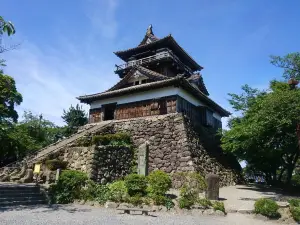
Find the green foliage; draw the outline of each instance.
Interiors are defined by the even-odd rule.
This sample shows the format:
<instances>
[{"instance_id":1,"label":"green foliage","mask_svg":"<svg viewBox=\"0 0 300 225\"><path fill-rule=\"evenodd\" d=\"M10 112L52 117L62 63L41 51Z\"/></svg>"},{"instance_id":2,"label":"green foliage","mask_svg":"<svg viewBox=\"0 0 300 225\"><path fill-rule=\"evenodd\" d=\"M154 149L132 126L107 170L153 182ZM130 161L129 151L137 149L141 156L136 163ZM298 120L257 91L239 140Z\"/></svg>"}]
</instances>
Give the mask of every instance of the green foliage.
<instances>
[{"instance_id":1,"label":"green foliage","mask_svg":"<svg viewBox=\"0 0 300 225\"><path fill-rule=\"evenodd\" d=\"M125 133L118 133L114 134L110 134L93 136L92 141L93 144L100 145L131 145L132 143L130 135Z\"/></svg>"},{"instance_id":2,"label":"green foliage","mask_svg":"<svg viewBox=\"0 0 300 225\"><path fill-rule=\"evenodd\" d=\"M167 209L168 210L169 210L175 206L175 205L171 198L167 197L165 199L165 206Z\"/></svg>"},{"instance_id":3,"label":"green foliage","mask_svg":"<svg viewBox=\"0 0 300 225\"><path fill-rule=\"evenodd\" d=\"M152 200L154 201L152 202L156 205L165 205L166 199L167 198L163 195L154 194L150 195Z\"/></svg>"},{"instance_id":4,"label":"green foliage","mask_svg":"<svg viewBox=\"0 0 300 225\"><path fill-rule=\"evenodd\" d=\"M292 176L291 181L294 186L299 186L300 188L300 174L296 174Z\"/></svg>"},{"instance_id":5,"label":"green foliage","mask_svg":"<svg viewBox=\"0 0 300 225\"><path fill-rule=\"evenodd\" d=\"M146 193L147 184L147 180L145 176L136 174L130 174L125 177L125 185L128 191L128 193L130 196L134 196L139 195L144 196Z\"/></svg>"},{"instance_id":6,"label":"green foliage","mask_svg":"<svg viewBox=\"0 0 300 225\"><path fill-rule=\"evenodd\" d=\"M182 208L189 208L195 203L198 198L199 192L195 191L197 190L193 188L187 184L185 184L180 190L179 207Z\"/></svg>"},{"instance_id":7,"label":"green foliage","mask_svg":"<svg viewBox=\"0 0 300 225\"><path fill-rule=\"evenodd\" d=\"M227 152L231 152L237 156L239 160L245 160L249 169L255 174L263 176L268 183L273 183L279 181L289 183L299 156L298 138L296 134L296 127L300 120L300 89L298 88L291 90L288 84L276 81L272 81L270 85L270 92L260 92L246 89L242 95L231 95L232 98L230 102L233 107L243 115L232 120L230 125L231 129L223 132L222 143L223 149ZM281 176L286 172L286 176Z\"/></svg>"},{"instance_id":8,"label":"green foliage","mask_svg":"<svg viewBox=\"0 0 300 225\"><path fill-rule=\"evenodd\" d=\"M79 127L84 125L87 124L88 120L86 112L77 104L75 108L71 105L69 109L66 111L67 110L63 110L63 114L62 118L67 125L65 129L65 135L68 136L72 135L72 134L76 133Z\"/></svg>"},{"instance_id":9,"label":"green foliage","mask_svg":"<svg viewBox=\"0 0 300 225\"><path fill-rule=\"evenodd\" d=\"M5 33L9 36L15 34L15 29L13 23L9 21L5 21L3 17L1 15L0 17L0 35L4 34Z\"/></svg>"},{"instance_id":10,"label":"green foliage","mask_svg":"<svg viewBox=\"0 0 300 225\"><path fill-rule=\"evenodd\" d=\"M178 172L172 175L175 180L179 180L186 186L191 190L192 190L197 193L203 192L207 187L204 177L199 174L200 173L194 172Z\"/></svg>"},{"instance_id":11,"label":"green foliage","mask_svg":"<svg viewBox=\"0 0 300 225\"><path fill-rule=\"evenodd\" d=\"M211 201L209 199L203 198L198 198L196 202L200 205L206 208L206 209L213 205Z\"/></svg>"},{"instance_id":12,"label":"green foliage","mask_svg":"<svg viewBox=\"0 0 300 225\"><path fill-rule=\"evenodd\" d=\"M260 214L266 216L270 218L276 218L280 216L280 215L278 212L279 207L276 202L270 199L267 199L263 198L256 201L254 206L254 210L256 214Z\"/></svg>"},{"instance_id":13,"label":"green foliage","mask_svg":"<svg viewBox=\"0 0 300 225\"><path fill-rule=\"evenodd\" d=\"M299 223L300 221L300 207L293 207L291 208L290 209L291 213L294 220Z\"/></svg>"},{"instance_id":14,"label":"green foliage","mask_svg":"<svg viewBox=\"0 0 300 225\"><path fill-rule=\"evenodd\" d=\"M73 202L76 199L80 199L82 196L82 191L83 187L87 184L88 178L86 174L82 172L78 171L68 170L64 170L61 174L57 183L51 186L50 191L51 194L54 202L64 204Z\"/></svg>"},{"instance_id":15,"label":"green foliage","mask_svg":"<svg viewBox=\"0 0 300 225\"><path fill-rule=\"evenodd\" d=\"M147 190L150 195L150 196L155 195L157 196L160 195L162 196L166 194L167 191L171 188L172 182L170 176L166 173L160 170L156 170L156 171L151 172L147 178L148 178L148 183L149 185Z\"/></svg>"},{"instance_id":16,"label":"green foliage","mask_svg":"<svg viewBox=\"0 0 300 225\"><path fill-rule=\"evenodd\" d=\"M191 207L194 203L194 201L190 199L185 198L181 197L183 198L179 198L178 203L179 203L179 207L182 209L185 208L190 209Z\"/></svg>"},{"instance_id":17,"label":"green foliage","mask_svg":"<svg viewBox=\"0 0 300 225\"><path fill-rule=\"evenodd\" d=\"M217 210L219 210L225 213L225 207L223 202L215 201L212 206L214 207L212 208L216 211Z\"/></svg>"},{"instance_id":18,"label":"green foliage","mask_svg":"<svg viewBox=\"0 0 300 225\"><path fill-rule=\"evenodd\" d=\"M127 198L127 202L135 206L142 205L143 201L143 197L141 195L137 194L138 195L131 196Z\"/></svg>"},{"instance_id":19,"label":"green foliage","mask_svg":"<svg viewBox=\"0 0 300 225\"><path fill-rule=\"evenodd\" d=\"M296 78L296 79L300 79L300 52L294 52L296 53L291 53L286 55L282 57L278 56L271 56L271 63L276 66L284 69L283 75L285 79Z\"/></svg>"},{"instance_id":20,"label":"green foliage","mask_svg":"<svg viewBox=\"0 0 300 225\"><path fill-rule=\"evenodd\" d=\"M109 192L110 192L109 196L110 200L114 201L115 202L123 202L128 198L128 194L126 186L124 181L115 181L109 185Z\"/></svg>"},{"instance_id":21,"label":"green foliage","mask_svg":"<svg viewBox=\"0 0 300 225\"><path fill-rule=\"evenodd\" d=\"M11 77L7 75L5 75L0 72L0 125L5 122L16 122L18 118L18 114L15 108L18 104L19 106L22 101L22 95L18 92L16 87L15 80Z\"/></svg>"},{"instance_id":22,"label":"green foliage","mask_svg":"<svg viewBox=\"0 0 300 225\"><path fill-rule=\"evenodd\" d=\"M59 169L62 169L63 170L67 168L68 162L55 159L51 159L53 160L46 160L45 164L48 169L52 171Z\"/></svg>"},{"instance_id":23,"label":"green foliage","mask_svg":"<svg viewBox=\"0 0 300 225\"><path fill-rule=\"evenodd\" d=\"M288 202L290 206L295 207L300 207L300 199L290 199Z\"/></svg>"}]
</instances>

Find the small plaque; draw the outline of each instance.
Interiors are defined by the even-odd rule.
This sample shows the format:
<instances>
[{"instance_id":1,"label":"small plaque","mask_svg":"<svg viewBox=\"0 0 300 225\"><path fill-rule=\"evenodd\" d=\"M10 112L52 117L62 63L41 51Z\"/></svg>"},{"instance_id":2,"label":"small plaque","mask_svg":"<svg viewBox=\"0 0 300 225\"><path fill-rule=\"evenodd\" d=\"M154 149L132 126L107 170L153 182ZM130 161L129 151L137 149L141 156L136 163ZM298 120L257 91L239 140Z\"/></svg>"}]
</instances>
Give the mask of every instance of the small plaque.
<instances>
[{"instance_id":1,"label":"small plaque","mask_svg":"<svg viewBox=\"0 0 300 225\"><path fill-rule=\"evenodd\" d=\"M41 165L39 164L35 164L34 169L34 173L39 174L40 173L40 169Z\"/></svg>"}]
</instances>

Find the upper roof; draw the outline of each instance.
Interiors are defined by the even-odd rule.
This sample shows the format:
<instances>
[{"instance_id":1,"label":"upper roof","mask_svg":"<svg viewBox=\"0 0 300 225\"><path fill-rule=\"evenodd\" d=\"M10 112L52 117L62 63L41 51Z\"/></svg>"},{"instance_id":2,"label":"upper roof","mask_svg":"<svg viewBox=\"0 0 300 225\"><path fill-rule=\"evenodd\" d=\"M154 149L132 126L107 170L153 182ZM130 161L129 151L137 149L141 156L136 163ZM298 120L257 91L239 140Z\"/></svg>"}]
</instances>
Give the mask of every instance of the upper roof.
<instances>
[{"instance_id":1,"label":"upper roof","mask_svg":"<svg viewBox=\"0 0 300 225\"><path fill-rule=\"evenodd\" d=\"M140 66L133 68L123 79L114 86L108 90L104 92L89 95L79 96L77 99L84 103L90 103L96 100L101 100L107 98L116 97L124 95L129 94L151 90L165 87L172 86L180 87L187 91L194 96L210 107L217 111L221 116L228 116L231 114L211 99L197 87L196 87L190 82L184 76L178 75L174 77L167 77L163 75L150 70ZM144 75L148 77L153 81L149 83L124 87L123 86L134 73L135 71L139 71Z\"/></svg>"},{"instance_id":2,"label":"upper roof","mask_svg":"<svg viewBox=\"0 0 300 225\"><path fill-rule=\"evenodd\" d=\"M125 50L114 52L118 57L125 61L128 61L131 56L150 50L164 48L168 48L174 52L182 61L194 71L200 70L204 68L198 64L184 49L180 46L172 36L171 33L167 36L160 39L155 36L152 30L152 26L151 24L148 28L146 33L143 39L138 46Z\"/></svg>"}]
</instances>

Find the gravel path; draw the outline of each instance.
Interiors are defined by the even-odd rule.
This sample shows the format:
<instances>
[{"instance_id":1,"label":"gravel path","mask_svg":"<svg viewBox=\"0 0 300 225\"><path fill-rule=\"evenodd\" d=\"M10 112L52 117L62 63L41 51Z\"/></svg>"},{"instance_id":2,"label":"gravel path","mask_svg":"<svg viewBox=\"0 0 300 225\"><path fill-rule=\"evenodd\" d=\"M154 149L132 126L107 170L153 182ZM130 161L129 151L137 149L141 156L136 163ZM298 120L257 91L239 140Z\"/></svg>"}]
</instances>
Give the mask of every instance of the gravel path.
<instances>
[{"instance_id":1,"label":"gravel path","mask_svg":"<svg viewBox=\"0 0 300 225\"><path fill-rule=\"evenodd\" d=\"M56 206L48 207L42 206L11 208L4 209L0 207L0 224L3 225L97 225L102 224L109 225L130 224L130 225L153 224L172 225L170 224L194 225L198 224L205 225L221 225L228 224L233 225L237 224L250 225L276 224L275 222L256 220L251 215L235 214L229 214L225 217L220 217L189 215L181 215L169 213L153 213L152 216L133 215L121 214L115 210L112 210L87 206L75 205L77 206L71 205L67 206Z\"/></svg>"}]
</instances>

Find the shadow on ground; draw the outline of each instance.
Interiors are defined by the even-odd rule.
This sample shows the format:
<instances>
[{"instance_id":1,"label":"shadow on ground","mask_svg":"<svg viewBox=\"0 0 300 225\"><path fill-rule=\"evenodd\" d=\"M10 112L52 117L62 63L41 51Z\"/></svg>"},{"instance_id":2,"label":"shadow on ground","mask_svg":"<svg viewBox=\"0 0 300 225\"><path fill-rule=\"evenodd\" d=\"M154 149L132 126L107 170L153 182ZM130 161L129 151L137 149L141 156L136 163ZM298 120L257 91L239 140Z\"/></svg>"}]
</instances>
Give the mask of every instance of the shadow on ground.
<instances>
[{"instance_id":1,"label":"shadow on ground","mask_svg":"<svg viewBox=\"0 0 300 225\"><path fill-rule=\"evenodd\" d=\"M295 198L300 198L300 191L298 190L290 190L292 189L273 187L268 185L258 184L249 184L243 187L237 187L237 189L253 191L261 192L262 194L266 196L265 198L271 199L277 201L287 201L288 199ZM240 200L252 200L254 201L258 199L259 198L240 198ZM266 197L269 196L271 197Z\"/></svg>"},{"instance_id":2,"label":"shadow on ground","mask_svg":"<svg viewBox=\"0 0 300 225\"><path fill-rule=\"evenodd\" d=\"M11 211L31 210L39 210L33 213L47 212L63 210L69 213L82 212L90 212L91 210L92 209L80 208L73 205L58 205L54 204L56 205L24 205L14 206L4 207L0 207L0 212Z\"/></svg>"}]
</instances>

